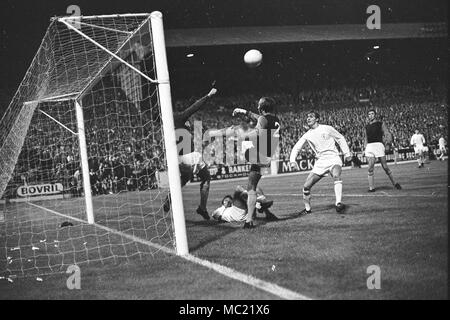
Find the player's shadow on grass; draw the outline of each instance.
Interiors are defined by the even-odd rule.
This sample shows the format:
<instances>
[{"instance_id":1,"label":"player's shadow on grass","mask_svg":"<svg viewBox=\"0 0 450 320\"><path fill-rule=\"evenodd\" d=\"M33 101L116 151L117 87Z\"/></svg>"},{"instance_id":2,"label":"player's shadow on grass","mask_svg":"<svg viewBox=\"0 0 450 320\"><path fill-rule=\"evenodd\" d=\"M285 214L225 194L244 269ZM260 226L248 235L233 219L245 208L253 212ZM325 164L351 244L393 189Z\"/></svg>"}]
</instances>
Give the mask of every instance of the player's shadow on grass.
<instances>
[{"instance_id":1,"label":"player's shadow on grass","mask_svg":"<svg viewBox=\"0 0 450 320\"><path fill-rule=\"evenodd\" d=\"M375 188L375 192L378 191L391 191L395 190L395 188L391 186L383 185L385 186L379 186ZM366 193L369 195L370 195L370 193Z\"/></svg>"},{"instance_id":2,"label":"player's shadow on grass","mask_svg":"<svg viewBox=\"0 0 450 320\"><path fill-rule=\"evenodd\" d=\"M205 220L199 221L195 220L186 220L186 227L189 228L201 227L204 231L203 227L207 227L207 232L202 232L201 237L198 241L194 241L198 238L192 236L195 244L188 249L192 252L198 250L236 231L242 229L243 224L226 223L215 221L217 220Z\"/></svg>"},{"instance_id":3,"label":"player's shadow on grass","mask_svg":"<svg viewBox=\"0 0 450 320\"><path fill-rule=\"evenodd\" d=\"M300 210L295 212L289 213L288 212L288 216L283 217L279 217L279 220L275 221L266 221L269 222L279 222L288 220L301 219L305 219L312 218L316 215L320 214L341 215L345 216L348 215L352 215L352 211L354 208L359 206L359 204L351 203L353 204L346 204L346 208L344 212L345 213L337 213L335 209L335 205L332 204L319 206L314 207L311 214L306 214L301 215L299 214Z\"/></svg>"}]
</instances>

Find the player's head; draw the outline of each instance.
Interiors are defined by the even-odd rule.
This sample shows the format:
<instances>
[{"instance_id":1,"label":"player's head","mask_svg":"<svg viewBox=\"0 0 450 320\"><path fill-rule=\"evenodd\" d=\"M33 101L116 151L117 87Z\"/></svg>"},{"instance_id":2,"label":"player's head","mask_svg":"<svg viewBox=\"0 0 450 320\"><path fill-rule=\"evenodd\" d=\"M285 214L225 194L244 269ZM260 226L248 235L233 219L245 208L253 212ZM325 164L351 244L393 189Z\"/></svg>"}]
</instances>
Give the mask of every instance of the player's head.
<instances>
[{"instance_id":1,"label":"player's head","mask_svg":"<svg viewBox=\"0 0 450 320\"><path fill-rule=\"evenodd\" d=\"M309 127L311 127L315 125L315 124L319 122L320 116L316 111L312 110L307 113L307 123Z\"/></svg>"},{"instance_id":2,"label":"player's head","mask_svg":"<svg viewBox=\"0 0 450 320\"><path fill-rule=\"evenodd\" d=\"M222 206L227 207L231 207L232 205L233 199L231 195L226 195L222 200Z\"/></svg>"},{"instance_id":3,"label":"player's head","mask_svg":"<svg viewBox=\"0 0 450 320\"><path fill-rule=\"evenodd\" d=\"M417 129L415 129L415 134L419 134L419 130Z\"/></svg>"},{"instance_id":4,"label":"player's head","mask_svg":"<svg viewBox=\"0 0 450 320\"><path fill-rule=\"evenodd\" d=\"M376 110L374 109L370 109L368 112L368 117L370 121L374 120L376 116Z\"/></svg>"},{"instance_id":5,"label":"player's head","mask_svg":"<svg viewBox=\"0 0 450 320\"><path fill-rule=\"evenodd\" d=\"M272 98L268 97L261 97L259 101L258 102L258 110L260 114L262 114L273 113L275 110L275 102Z\"/></svg>"},{"instance_id":6,"label":"player's head","mask_svg":"<svg viewBox=\"0 0 450 320\"><path fill-rule=\"evenodd\" d=\"M247 130L249 126L249 121L250 121L248 117L244 116L240 117L240 126L245 130Z\"/></svg>"}]
</instances>

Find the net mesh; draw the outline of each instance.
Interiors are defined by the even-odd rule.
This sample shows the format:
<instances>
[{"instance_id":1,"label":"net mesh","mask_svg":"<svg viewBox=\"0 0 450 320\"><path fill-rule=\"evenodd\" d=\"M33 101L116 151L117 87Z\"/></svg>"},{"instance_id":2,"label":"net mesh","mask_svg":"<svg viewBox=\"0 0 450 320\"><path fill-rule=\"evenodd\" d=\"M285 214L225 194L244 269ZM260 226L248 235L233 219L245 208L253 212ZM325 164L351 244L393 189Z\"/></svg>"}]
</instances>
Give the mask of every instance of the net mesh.
<instances>
[{"instance_id":1,"label":"net mesh","mask_svg":"<svg viewBox=\"0 0 450 320\"><path fill-rule=\"evenodd\" d=\"M152 79L156 79L149 16L128 16L66 20L87 37L82 36L57 19L52 22L24 79L0 124L0 193L1 197L0 242L0 277L9 277L35 275L66 271L68 265L74 264L119 262L151 256L157 252L174 249L172 215L163 211L163 204L168 192L168 185L165 181L166 161L161 117L156 85L131 68L130 65ZM83 111L91 190L96 224L87 224L85 193L83 188L76 109L75 102L80 104ZM100 46L122 58L128 65L115 58Z\"/></svg>"}]
</instances>

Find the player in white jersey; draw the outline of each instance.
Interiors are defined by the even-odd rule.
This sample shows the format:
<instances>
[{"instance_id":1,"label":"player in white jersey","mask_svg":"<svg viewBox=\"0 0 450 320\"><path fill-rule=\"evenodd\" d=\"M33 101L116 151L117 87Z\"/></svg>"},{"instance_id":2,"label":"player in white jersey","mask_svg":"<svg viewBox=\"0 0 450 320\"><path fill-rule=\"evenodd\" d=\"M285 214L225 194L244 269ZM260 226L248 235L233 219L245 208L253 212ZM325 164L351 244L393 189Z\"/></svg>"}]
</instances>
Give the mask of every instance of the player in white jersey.
<instances>
[{"instance_id":1,"label":"player in white jersey","mask_svg":"<svg viewBox=\"0 0 450 320\"><path fill-rule=\"evenodd\" d=\"M439 145L440 155L439 160L442 161L444 160L444 158L446 151L446 142L443 136L442 135L439 139Z\"/></svg>"},{"instance_id":2,"label":"player in white jersey","mask_svg":"<svg viewBox=\"0 0 450 320\"><path fill-rule=\"evenodd\" d=\"M232 197L231 195L226 195L223 199L220 207L213 212L212 217L216 220L223 222L245 222L247 215L247 204L248 192L241 186L237 186ZM254 215L256 217L256 210L261 213L265 213L265 219L269 221L274 221L279 220L274 214L269 211L269 208L273 205L273 201L266 198L261 188L257 187L256 191L257 193L257 198Z\"/></svg>"},{"instance_id":3,"label":"player in white jersey","mask_svg":"<svg viewBox=\"0 0 450 320\"><path fill-rule=\"evenodd\" d=\"M305 133L295 145L292 150L290 156L291 167L298 167L296 160L298 154L307 142L315 153L316 161L312 170L304 183L303 194L305 209L300 212L301 215L311 213L311 206L310 202L311 196L310 191L313 186L326 175L330 173L334 180L334 187L336 199L335 205L336 210L339 214L346 208L342 202L342 186L341 173L343 164L336 146L337 141L345 157L345 161L350 161L352 157L347 143L342 134L341 134L331 126L319 124L319 113L312 111L307 114L307 124L310 130Z\"/></svg>"},{"instance_id":4,"label":"player in white jersey","mask_svg":"<svg viewBox=\"0 0 450 320\"><path fill-rule=\"evenodd\" d=\"M418 132L420 131L416 129L415 132L411 138L410 144L414 147L414 150L418 161L419 167L420 168L424 166L425 157L424 156L424 149L425 139L423 135Z\"/></svg>"}]
</instances>

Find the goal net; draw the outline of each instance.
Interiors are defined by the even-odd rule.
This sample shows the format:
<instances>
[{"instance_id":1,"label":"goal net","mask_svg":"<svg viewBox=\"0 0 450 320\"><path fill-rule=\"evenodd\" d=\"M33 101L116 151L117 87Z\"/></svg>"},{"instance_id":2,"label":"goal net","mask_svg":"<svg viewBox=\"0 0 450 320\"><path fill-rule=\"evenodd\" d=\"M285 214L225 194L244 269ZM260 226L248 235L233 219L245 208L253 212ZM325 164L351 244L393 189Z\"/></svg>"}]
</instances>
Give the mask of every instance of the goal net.
<instances>
[{"instance_id":1,"label":"goal net","mask_svg":"<svg viewBox=\"0 0 450 320\"><path fill-rule=\"evenodd\" d=\"M65 272L69 265L120 263L152 256L157 252L187 253L187 248L171 103L161 13L155 12L151 14L136 14L101 16L53 18L31 65L9 107L0 122L0 277L7 278ZM162 209L170 189L172 208L168 213Z\"/></svg>"}]
</instances>

